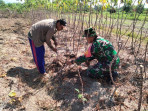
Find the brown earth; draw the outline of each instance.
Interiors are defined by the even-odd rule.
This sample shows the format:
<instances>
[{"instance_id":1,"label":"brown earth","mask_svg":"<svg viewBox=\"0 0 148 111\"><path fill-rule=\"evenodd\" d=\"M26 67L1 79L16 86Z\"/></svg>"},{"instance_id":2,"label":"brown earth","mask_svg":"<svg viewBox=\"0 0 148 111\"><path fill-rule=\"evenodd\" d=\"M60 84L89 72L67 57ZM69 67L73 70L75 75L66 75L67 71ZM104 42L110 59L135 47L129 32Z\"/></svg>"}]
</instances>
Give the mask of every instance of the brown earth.
<instances>
[{"instance_id":1,"label":"brown earth","mask_svg":"<svg viewBox=\"0 0 148 111\"><path fill-rule=\"evenodd\" d=\"M31 25L27 19L19 18L1 18L0 21L0 85L0 111L40 111L44 110L53 111L97 111L97 110L104 111L108 111L110 110L115 111L124 110L130 111L137 110L138 106L139 96L139 80L140 76L139 71L139 67L136 74L137 65L135 64L135 60L130 48L130 44L128 44L121 50L119 54L121 61L121 65L119 69L120 78L119 82L121 85L117 87L113 85L109 85L104 83L104 81L91 79L86 76L86 68L84 64L81 65L80 73L82 78L83 84L83 89L84 97L88 100L85 102L82 101L83 97L78 98L79 94L81 94L81 90L82 86L80 79L78 67L75 65L70 66L65 66L65 62L67 58L64 55L69 52L73 49L69 42L70 38L73 33L71 28L68 28L60 33L56 33L59 43L59 47L58 45L59 52L58 56L48 48L45 43L46 52L45 57L46 63L46 67L47 71L51 77L47 84L43 84L40 80L36 79L39 75L35 65L32 58L32 55L27 36L27 33ZM148 73L146 69L144 80L143 87L142 104L141 109L145 111L148 110L148 82L146 77L148 77ZM144 54L144 47L140 49L140 54L138 54L136 63L141 64L143 63L142 58ZM83 44L85 43L81 42L78 55L84 51ZM16 97L9 97L9 93L13 90L16 94ZM117 49L116 38L112 38L111 41ZM59 65L54 61L58 58L64 66ZM127 37L122 38L121 42L125 43ZM148 67L148 61L145 61L146 68ZM77 88L80 92L76 91ZM95 61L91 62L94 63ZM75 35L78 36L78 34Z\"/></svg>"}]
</instances>

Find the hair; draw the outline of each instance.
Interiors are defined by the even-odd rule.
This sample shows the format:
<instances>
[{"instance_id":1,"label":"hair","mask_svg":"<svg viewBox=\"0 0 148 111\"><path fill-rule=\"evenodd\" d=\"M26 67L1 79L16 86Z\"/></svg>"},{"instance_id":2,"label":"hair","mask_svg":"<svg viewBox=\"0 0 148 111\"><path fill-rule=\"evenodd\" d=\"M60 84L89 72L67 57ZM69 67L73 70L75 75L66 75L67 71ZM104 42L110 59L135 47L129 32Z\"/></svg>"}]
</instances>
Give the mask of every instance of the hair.
<instances>
[{"instance_id":1,"label":"hair","mask_svg":"<svg viewBox=\"0 0 148 111\"><path fill-rule=\"evenodd\" d=\"M60 19L56 21L56 23L60 22L61 25L66 26L66 24L67 24L65 19Z\"/></svg>"}]
</instances>

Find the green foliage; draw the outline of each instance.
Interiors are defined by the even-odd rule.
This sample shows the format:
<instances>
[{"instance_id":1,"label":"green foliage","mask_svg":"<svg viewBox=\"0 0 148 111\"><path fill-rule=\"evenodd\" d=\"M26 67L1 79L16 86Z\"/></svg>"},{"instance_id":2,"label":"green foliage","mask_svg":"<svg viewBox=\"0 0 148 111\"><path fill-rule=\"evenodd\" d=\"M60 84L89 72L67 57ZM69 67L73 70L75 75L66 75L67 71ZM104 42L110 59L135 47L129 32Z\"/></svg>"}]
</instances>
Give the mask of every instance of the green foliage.
<instances>
[{"instance_id":1,"label":"green foliage","mask_svg":"<svg viewBox=\"0 0 148 111\"><path fill-rule=\"evenodd\" d=\"M107 11L111 13L115 13L116 11L116 9L114 7L110 6L108 6Z\"/></svg>"},{"instance_id":2,"label":"green foliage","mask_svg":"<svg viewBox=\"0 0 148 111\"><path fill-rule=\"evenodd\" d=\"M132 8L132 7L131 3L126 3L123 7L123 11L127 12L125 13L131 12Z\"/></svg>"},{"instance_id":3,"label":"green foliage","mask_svg":"<svg viewBox=\"0 0 148 111\"><path fill-rule=\"evenodd\" d=\"M100 12L102 9L102 5L97 6L96 4L94 7L94 10Z\"/></svg>"},{"instance_id":4,"label":"green foliage","mask_svg":"<svg viewBox=\"0 0 148 111\"><path fill-rule=\"evenodd\" d=\"M79 89L74 88L76 89L75 90L79 93L80 93Z\"/></svg>"},{"instance_id":5,"label":"green foliage","mask_svg":"<svg viewBox=\"0 0 148 111\"><path fill-rule=\"evenodd\" d=\"M1 8L6 8L17 11L17 12L22 13L24 11L30 11L32 9L44 8L44 9L56 11L61 12L72 12L79 13L81 11L86 13L90 11L90 6L92 6L94 7L91 7L91 11L94 13L107 10L108 12L112 13L116 12L117 9L115 8L116 4L117 6L118 0L110 0L112 1L104 0L51 0L54 2L52 2L49 0L25 0L25 3L22 4L18 3L13 3L5 4L3 0L0 0L0 4ZM124 5L121 10L127 13L131 12L132 8L133 10L131 3L132 5L132 0L122 0L124 3ZM145 13L146 15L147 11L144 9L143 5L138 5L138 6L134 8L137 13ZM133 16L132 16L128 18L131 19L133 19ZM103 4L98 4L98 2L100 2ZM134 16L134 13L133 14ZM115 17L116 19L116 16Z\"/></svg>"},{"instance_id":6,"label":"green foliage","mask_svg":"<svg viewBox=\"0 0 148 111\"><path fill-rule=\"evenodd\" d=\"M3 8L6 6L5 2L2 0L0 0L0 7Z\"/></svg>"},{"instance_id":7,"label":"green foliage","mask_svg":"<svg viewBox=\"0 0 148 111\"><path fill-rule=\"evenodd\" d=\"M89 11L89 7L88 4L86 4L83 9L83 11L89 12L87 11Z\"/></svg>"},{"instance_id":8,"label":"green foliage","mask_svg":"<svg viewBox=\"0 0 148 111\"><path fill-rule=\"evenodd\" d=\"M9 3L7 4L9 8L13 10L17 8L17 5L15 3L11 4L13 3Z\"/></svg>"},{"instance_id":9,"label":"green foliage","mask_svg":"<svg viewBox=\"0 0 148 111\"><path fill-rule=\"evenodd\" d=\"M12 10L14 10L18 12L19 13L23 13L21 12L26 11L25 5L20 3L9 3L5 5L5 8Z\"/></svg>"},{"instance_id":10,"label":"green foliage","mask_svg":"<svg viewBox=\"0 0 148 111\"><path fill-rule=\"evenodd\" d=\"M144 9L144 5L143 4L139 4L136 8L136 12L140 14L143 13Z\"/></svg>"},{"instance_id":11,"label":"green foliage","mask_svg":"<svg viewBox=\"0 0 148 111\"><path fill-rule=\"evenodd\" d=\"M110 0L111 4L113 4L113 6L111 7L117 6L118 0Z\"/></svg>"},{"instance_id":12,"label":"green foliage","mask_svg":"<svg viewBox=\"0 0 148 111\"><path fill-rule=\"evenodd\" d=\"M114 13L113 17L112 15L111 18L115 19L119 19L117 18L121 19L125 19L126 18L128 20L135 20L135 15L137 15L136 12L126 13L127 12L122 12L118 11L120 12L117 11L115 15ZM146 14L143 13L139 15L137 19L136 17L137 20L142 21L145 19L146 15ZM110 17L110 14L109 13L111 12L104 12L104 15L108 15L106 16ZM148 18L146 18L146 21L148 21ZM146 12L145 11L145 13L146 13Z\"/></svg>"},{"instance_id":13,"label":"green foliage","mask_svg":"<svg viewBox=\"0 0 148 111\"><path fill-rule=\"evenodd\" d=\"M78 99L80 99L84 102L88 101L87 100L84 96L84 95L80 93L79 89L74 88L76 89L74 90L78 92Z\"/></svg>"},{"instance_id":14,"label":"green foliage","mask_svg":"<svg viewBox=\"0 0 148 111\"><path fill-rule=\"evenodd\" d=\"M82 94L78 94L78 98L80 99L84 96Z\"/></svg>"},{"instance_id":15,"label":"green foliage","mask_svg":"<svg viewBox=\"0 0 148 111\"><path fill-rule=\"evenodd\" d=\"M5 2L2 0L0 0L0 5L5 5Z\"/></svg>"}]
</instances>

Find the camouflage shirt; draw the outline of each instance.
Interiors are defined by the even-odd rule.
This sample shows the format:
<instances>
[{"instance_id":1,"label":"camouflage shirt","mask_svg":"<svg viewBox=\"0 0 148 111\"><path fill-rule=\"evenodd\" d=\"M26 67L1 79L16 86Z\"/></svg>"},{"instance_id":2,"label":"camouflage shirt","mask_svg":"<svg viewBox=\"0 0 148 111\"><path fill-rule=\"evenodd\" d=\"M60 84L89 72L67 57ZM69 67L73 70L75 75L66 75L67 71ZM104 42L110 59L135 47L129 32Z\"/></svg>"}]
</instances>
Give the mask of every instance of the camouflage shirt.
<instances>
[{"instance_id":1,"label":"camouflage shirt","mask_svg":"<svg viewBox=\"0 0 148 111\"><path fill-rule=\"evenodd\" d=\"M79 57L75 60L75 63L79 65L80 64L84 62L94 60L92 59L97 59L99 63L100 62L102 64L110 64L113 59L116 55L117 53L114 49L113 45L107 40L105 40L105 39L101 37L97 37L94 41L90 47L90 52L89 51L88 49L87 53L90 53L87 57L87 54L86 53L83 55ZM115 66L119 64L119 60L120 62L118 55L117 58L115 60L112 65Z\"/></svg>"}]
</instances>

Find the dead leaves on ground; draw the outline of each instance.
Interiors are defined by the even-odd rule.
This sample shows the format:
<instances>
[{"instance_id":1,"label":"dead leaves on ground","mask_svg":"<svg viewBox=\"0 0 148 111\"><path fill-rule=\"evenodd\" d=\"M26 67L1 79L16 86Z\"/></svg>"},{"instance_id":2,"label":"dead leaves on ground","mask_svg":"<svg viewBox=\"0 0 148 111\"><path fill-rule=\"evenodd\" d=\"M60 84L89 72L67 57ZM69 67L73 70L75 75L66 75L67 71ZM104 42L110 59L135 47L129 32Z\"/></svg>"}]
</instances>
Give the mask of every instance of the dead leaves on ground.
<instances>
[{"instance_id":1,"label":"dead leaves on ground","mask_svg":"<svg viewBox=\"0 0 148 111\"><path fill-rule=\"evenodd\" d=\"M1 74L0 73L0 78L3 78L7 76L7 74L5 73Z\"/></svg>"}]
</instances>

